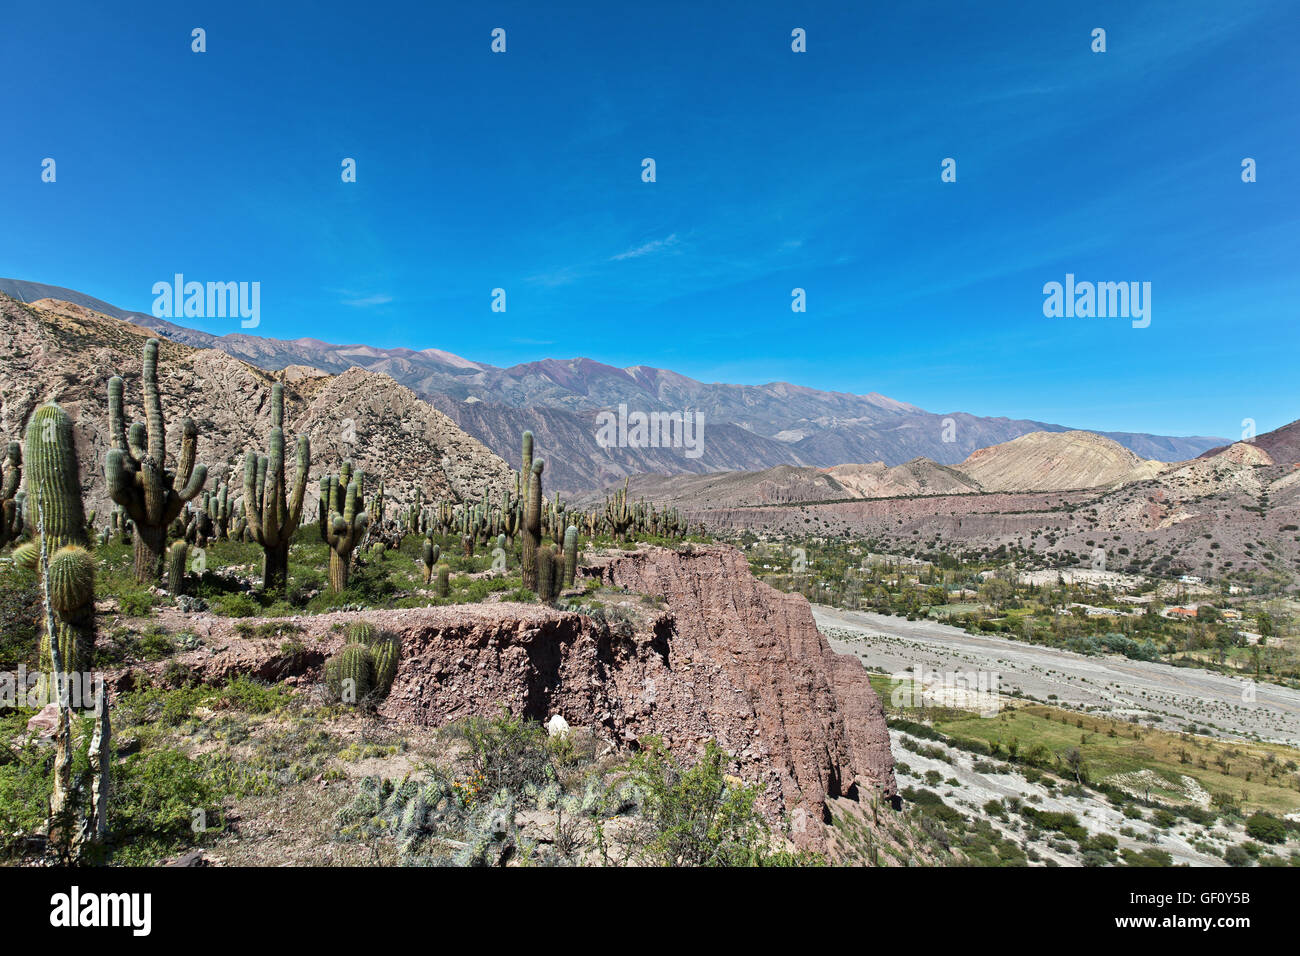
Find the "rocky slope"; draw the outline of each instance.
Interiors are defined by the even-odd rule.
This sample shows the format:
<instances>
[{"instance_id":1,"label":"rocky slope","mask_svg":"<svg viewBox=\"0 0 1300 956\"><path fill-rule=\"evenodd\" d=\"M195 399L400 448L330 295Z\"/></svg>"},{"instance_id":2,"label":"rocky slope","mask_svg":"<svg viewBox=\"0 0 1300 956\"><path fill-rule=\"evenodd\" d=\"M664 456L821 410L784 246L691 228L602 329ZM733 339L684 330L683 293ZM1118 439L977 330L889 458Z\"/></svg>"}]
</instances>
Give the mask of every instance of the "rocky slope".
<instances>
[{"instance_id":1,"label":"rocky slope","mask_svg":"<svg viewBox=\"0 0 1300 956\"><path fill-rule=\"evenodd\" d=\"M1295 421L1276 429L1259 435L1249 442L1239 442L1235 445L1247 445L1263 453L1270 463L1292 465L1300 464L1300 421ZM1236 446L1220 446L1202 453L1201 458L1212 458Z\"/></svg>"},{"instance_id":2,"label":"rocky slope","mask_svg":"<svg viewBox=\"0 0 1300 956\"><path fill-rule=\"evenodd\" d=\"M270 389L277 377L285 382L287 432L308 434L312 449L307 515L313 513L319 475L337 470L345 456L372 476L385 478L386 499L396 506L412 498L418 487L427 498L477 496L485 485L500 488L513 477L508 465L407 389L383 375L352 368L335 377L300 368L275 376L214 349L197 349L163 339L160 360L160 387L169 428L169 454L179 449L178 422L187 414L199 428L198 460L209 466L208 488L214 491L218 480L232 473L241 489L243 455L250 448L266 453ZM0 366L0 435L19 438L34 407L47 400L58 400L74 419L83 488L88 508L106 514L111 505L106 496L102 463L108 446L107 380L116 373L124 376L128 420L142 420L139 378L141 348L150 331L69 303L41 300L26 306L0 294L0 340L6 351Z\"/></svg>"},{"instance_id":3,"label":"rocky slope","mask_svg":"<svg viewBox=\"0 0 1300 956\"><path fill-rule=\"evenodd\" d=\"M702 453L697 459L686 456L683 448L635 448L601 447L596 440L598 411L577 411L541 406L520 408L496 402L454 399L444 394L427 394L422 397L501 456L511 461L518 457L520 436L524 430L533 430L540 448L563 450L547 456L548 485L571 496L606 486L642 472L683 473L715 473L748 467L756 461L802 464L802 459L785 443L753 434L737 425L706 423Z\"/></svg>"},{"instance_id":4,"label":"rocky slope","mask_svg":"<svg viewBox=\"0 0 1300 956\"><path fill-rule=\"evenodd\" d=\"M1034 432L1005 443L974 451L957 469L986 491L1038 491L1117 486L1124 483L1153 477L1163 470L1163 463L1143 460L1123 446L1103 436L1083 431L1071 431L1063 433Z\"/></svg>"},{"instance_id":5,"label":"rocky slope","mask_svg":"<svg viewBox=\"0 0 1300 956\"><path fill-rule=\"evenodd\" d=\"M796 843L821 846L829 801L866 802L873 793L890 800L897 793L882 706L857 659L832 652L803 597L783 594L753 579L740 552L717 545L678 551L656 548L596 557L582 572L630 594L606 619L533 604L503 603L420 609L335 613L297 618L305 653L287 654L280 639L247 639L235 634L232 621L207 615L187 615L185 623L207 646L177 657L201 679L213 682L246 672L267 679L314 680L324 659L343 644L337 625L362 618L402 636L403 652L395 682L378 713L387 720L416 727L435 727L467 715L495 716L503 708L538 721L559 713L573 726L589 727L619 750L648 735L660 736L672 750L689 758L713 738L732 755L731 773L761 787L765 811L791 815ZM121 690L165 666L160 662L116 672L111 682ZM640 594L660 599L647 605Z\"/></svg>"}]
</instances>

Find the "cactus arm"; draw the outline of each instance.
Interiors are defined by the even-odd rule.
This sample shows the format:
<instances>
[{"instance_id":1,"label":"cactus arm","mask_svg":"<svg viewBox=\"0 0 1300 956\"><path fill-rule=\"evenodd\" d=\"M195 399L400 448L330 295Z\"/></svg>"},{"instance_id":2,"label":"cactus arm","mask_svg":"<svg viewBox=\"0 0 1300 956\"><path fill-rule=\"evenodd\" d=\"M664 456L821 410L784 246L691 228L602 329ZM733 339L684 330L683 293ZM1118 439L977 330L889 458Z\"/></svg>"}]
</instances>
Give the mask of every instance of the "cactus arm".
<instances>
[{"instance_id":1,"label":"cactus arm","mask_svg":"<svg viewBox=\"0 0 1300 956\"><path fill-rule=\"evenodd\" d=\"M262 527L260 511L261 505L261 499L257 492L259 464L258 456L250 450L246 455L243 475L245 512L248 528L255 540L260 537L262 532Z\"/></svg>"},{"instance_id":2,"label":"cactus arm","mask_svg":"<svg viewBox=\"0 0 1300 956\"><path fill-rule=\"evenodd\" d=\"M281 383L277 382L272 385L271 400L271 424L273 429L283 429L283 387Z\"/></svg>"},{"instance_id":3,"label":"cactus arm","mask_svg":"<svg viewBox=\"0 0 1300 956\"><path fill-rule=\"evenodd\" d=\"M159 343L158 339L151 339L145 344L142 379L148 436L148 454L154 461L155 467L161 470L166 459L166 439L161 400L157 382L157 366Z\"/></svg>"},{"instance_id":4,"label":"cactus arm","mask_svg":"<svg viewBox=\"0 0 1300 956\"><path fill-rule=\"evenodd\" d=\"M307 477L310 466L310 447L308 435L299 435L297 443L296 470L292 496L289 504L287 526L291 529L296 529L301 522Z\"/></svg>"},{"instance_id":5,"label":"cactus arm","mask_svg":"<svg viewBox=\"0 0 1300 956\"><path fill-rule=\"evenodd\" d=\"M200 464L195 466L186 485L176 494L173 506L177 514L183 505L197 496L205 485L207 474L207 465ZM175 517L174 513L171 517Z\"/></svg>"},{"instance_id":6,"label":"cactus arm","mask_svg":"<svg viewBox=\"0 0 1300 956\"><path fill-rule=\"evenodd\" d=\"M181 450L176 475L176 483L181 486L188 486L196 462L197 442L197 427L191 418L185 416L180 423L182 438Z\"/></svg>"},{"instance_id":7,"label":"cactus arm","mask_svg":"<svg viewBox=\"0 0 1300 956\"><path fill-rule=\"evenodd\" d=\"M128 432L129 451L131 455L137 462L147 457L146 443L147 439L147 431L144 423L132 423Z\"/></svg>"},{"instance_id":8,"label":"cactus arm","mask_svg":"<svg viewBox=\"0 0 1300 956\"><path fill-rule=\"evenodd\" d=\"M139 473L144 495L144 512L147 524L156 525L164 524L166 492L160 460L147 455L140 463Z\"/></svg>"},{"instance_id":9,"label":"cactus arm","mask_svg":"<svg viewBox=\"0 0 1300 956\"><path fill-rule=\"evenodd\" d=\"M113 376L108 383L108 397L111 447L123 450L128 449L123 406L123 398L124 384L121 376Z\"/></svg>"}]
</instances>

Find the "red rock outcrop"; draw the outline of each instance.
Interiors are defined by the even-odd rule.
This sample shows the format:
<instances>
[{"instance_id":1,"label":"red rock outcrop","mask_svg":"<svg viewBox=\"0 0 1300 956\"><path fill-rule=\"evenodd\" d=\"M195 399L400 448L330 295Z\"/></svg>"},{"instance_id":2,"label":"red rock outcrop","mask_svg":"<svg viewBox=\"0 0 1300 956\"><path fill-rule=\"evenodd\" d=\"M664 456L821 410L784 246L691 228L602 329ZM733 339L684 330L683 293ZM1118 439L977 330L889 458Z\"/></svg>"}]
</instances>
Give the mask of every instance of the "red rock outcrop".
<instances>
[{"instance_id":1,"label":"red rock outcrop","mask_svg":"<svg viewBox=\"0 0 1300 956\"><path fill-rule=\"evenodd\" d=\"M890 798L897 792L883 709L859 660L835 653L817 630L805 597L780 592L752 578L743 554L734 548L718 545L678 551L647 549L608 560L601 572L606 583L665 598L674 618L663 663L666 683L654 716L670 740L678 714L736 754L742 765L748 764L788 811L799 806L822 813L825 797L863 798L873 789Z\"/></svg>"},{"instance_id":2,"label":"red rock outcrop","mask_svg":"<svg viewBox=\"0 0 1300 956\"><path fill-rule=\"evenodd\" d=\"M402 636L403 652L395 682L378 713L396 722L435 727L468 715L494 716L503 710L543 722L556 713L623 748L651 734L688 759L713 738L734 757L730 772L761 787L764 810L792 814L796 841L818 842L828 798L865 799L872 790L893 798L896 786L882 706L858 660L834 653L816 628L807 600L756 582L736 548L714 545L675 551L652 547L598 558L584 571L630 593L626 601L590 614L512 603L328 614L297 618L296 653L286 653L283 638L247 639L232 634L232 622L204 616L206 648L178 658L206 681L248 672L267 679L309 677L344 641L335 625L361 618ZM135 678L130 672L115 674L114 685L129 686ZM158 664L135 669L158 671Z\"/></svg>"}]
</instances>

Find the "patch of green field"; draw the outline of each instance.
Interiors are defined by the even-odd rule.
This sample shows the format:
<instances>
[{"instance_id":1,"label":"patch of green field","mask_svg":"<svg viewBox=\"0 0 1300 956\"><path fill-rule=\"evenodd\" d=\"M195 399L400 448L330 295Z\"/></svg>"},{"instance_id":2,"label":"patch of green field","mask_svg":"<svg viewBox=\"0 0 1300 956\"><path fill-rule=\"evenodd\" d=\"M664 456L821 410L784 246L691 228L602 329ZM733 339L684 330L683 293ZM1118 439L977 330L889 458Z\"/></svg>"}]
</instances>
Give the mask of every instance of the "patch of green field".
<instances>
[{"instance_id":1,"label":"patch of green field","mask_svg":"<svg viewBox=\"0 0 1300 956\"><path fill-rule=\"evenodd\" d=\"M1210 794L1225 794L1246 809L1264 809L1285 814L1300 808L1300 774L1296 774L1300 751L1280 745L1221 740L1142 727L1128 722L1082 715L1041 705L1010 706L993 718L953 711L940 712L933 723L937 730L955 739L997 744L1004 753L1014 747L1019 754L1047 763L1077 747L1092 782L1101 783L1118 775L1150 770L1171 782L1188 775ZM1179 791L1172 787L1163 794L1157 785L1150 792L1177 799Z\"/></svg>"}]
</instances>

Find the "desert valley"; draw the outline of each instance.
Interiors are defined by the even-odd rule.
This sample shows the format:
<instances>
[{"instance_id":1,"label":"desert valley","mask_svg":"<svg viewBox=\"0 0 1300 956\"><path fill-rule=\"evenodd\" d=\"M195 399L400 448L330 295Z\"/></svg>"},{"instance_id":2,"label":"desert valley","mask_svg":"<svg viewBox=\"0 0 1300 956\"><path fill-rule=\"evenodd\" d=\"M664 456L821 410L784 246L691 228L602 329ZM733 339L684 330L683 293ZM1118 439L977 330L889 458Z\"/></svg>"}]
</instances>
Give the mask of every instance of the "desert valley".
<instances>
[{"instance_id":1,"label":"desert valley","mask_svg":"<svg viewBox=\"0 0 1300 956\"><path fill-rule=\"evenodd\" d=\"M785 386L709 386L660 369L615 369L582 359L500 369L453 356L195 332L64 289L0 279L0 429L11 441L5 466L0 655L8 701L0 716L0 850L8 861L228 866L252 864L1072 866L1293 865L1300 860L1300 441L1300 423L1243 440L1097 433L1049 423L932 413L879 395L856 396ZM595 445L596 416L629 401L651 411L705 409L704 452ZM83 700L49 673L88 674Z\"/></svg>"}]
</instances>

